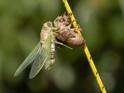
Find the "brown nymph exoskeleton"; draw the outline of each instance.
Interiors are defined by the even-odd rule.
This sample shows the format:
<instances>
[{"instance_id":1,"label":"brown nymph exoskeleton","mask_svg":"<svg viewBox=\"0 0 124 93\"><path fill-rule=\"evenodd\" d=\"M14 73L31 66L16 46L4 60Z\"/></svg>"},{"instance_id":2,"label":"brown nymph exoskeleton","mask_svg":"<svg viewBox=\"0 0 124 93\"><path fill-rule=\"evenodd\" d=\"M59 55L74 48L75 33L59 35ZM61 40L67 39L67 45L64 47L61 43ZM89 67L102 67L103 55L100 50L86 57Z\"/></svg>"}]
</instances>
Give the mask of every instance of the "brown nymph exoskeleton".
<instances>
[{"instance_id":1,"label":"brown nymph exoskeleton","mask_svg":"<svg viewBox=\"0 0 124 93\"><path fill-rule=\"evenodd\" d=\"M80 35L76 32L74 27L73 26L69 16L64 14L65 15L57 17L54 21L54 25L57 29L56 36L56 38L62 42L64 42L66 44L73 46L79 46L85 43L85 41L81 35ZM79 29L82 31L82 30L80 27Z\"/></svg>"}]
</instances>

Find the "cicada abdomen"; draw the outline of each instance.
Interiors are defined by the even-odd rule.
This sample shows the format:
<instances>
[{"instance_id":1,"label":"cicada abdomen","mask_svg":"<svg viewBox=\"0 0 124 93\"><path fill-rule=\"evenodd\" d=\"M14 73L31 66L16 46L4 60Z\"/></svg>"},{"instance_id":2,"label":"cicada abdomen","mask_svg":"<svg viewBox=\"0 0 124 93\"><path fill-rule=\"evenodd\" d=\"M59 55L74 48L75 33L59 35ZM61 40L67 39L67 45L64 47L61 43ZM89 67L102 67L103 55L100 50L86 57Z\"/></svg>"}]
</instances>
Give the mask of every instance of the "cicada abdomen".
<instances>
[{"instance_id":1,"label":"cicada abdomen","mask_svg":"<svg viewBox=\"0 0 124 93\"><path fill-rule=\"evenodd\" d=\"M75 29L72 25L70 18L68 15L62 15L64 16L60 16L55 19L54 22L55 27L59 29L58 30L56 34L56 38L61 41L69 45L74 46L79 46L85 43L85 41L82 36L81 36L77 33L76 33ZM81 27L80 30L82 30Z\"/></svg>"},{"instance_id":2,"label":"cicada abdomen","mask_svg":"<svg viewBox=\"0 0 124 93\"><path fill-rule=\"evenodd\" d=\"M52 24L52 22L46 22L43 27L40 35L41 37L40 43L41 42L42 43L46 43L45 46L42 46L47 49L46 52L48 52L46 56L49 55L48 58L47 62L45 64L45 69L49 69L51 66L55 61L55 40L56 42L54 33L53 28L54 28ZM45 39L48 38L48 41Z\"/></svg>"}]
</instances>

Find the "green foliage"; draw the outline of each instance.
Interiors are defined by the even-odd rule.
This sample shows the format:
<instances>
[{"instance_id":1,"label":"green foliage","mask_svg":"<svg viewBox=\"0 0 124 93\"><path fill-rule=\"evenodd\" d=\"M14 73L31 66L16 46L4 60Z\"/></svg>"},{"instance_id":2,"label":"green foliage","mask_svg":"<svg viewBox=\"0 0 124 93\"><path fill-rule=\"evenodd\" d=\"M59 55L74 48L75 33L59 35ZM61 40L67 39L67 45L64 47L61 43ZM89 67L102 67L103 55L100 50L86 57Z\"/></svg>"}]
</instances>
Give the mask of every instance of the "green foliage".
<instances>
[{"instance_id":1,"label":"green foliage","mask_svg":"<svg viewBox=\"0 0 124 93\"><path fill-rule=\"evenodd\" d=\"M40 92L47 93L51 92L56 93L54 92L71 93L95 93L99 91L94 78L92 74L86 59L84 56L82 56L81 48L75 48L72 50L61 47L57 48L56 63L50 71L46 71L42 70L40 74L35 78L33 80L29 80L28 77L29 70L28 68L18 77L14 79L13 75L17 68L35 46L40 39L40 35L39 34L43 23L47 21L53 21L57 16L62 14L65 11L61 1L62 0L0 0L0 93L16 93L33 93ZM96 65L101 75L107 89L108 93L124 93L123 84L123 74L124 46L124 4L124 0L79 0L77 1L73 0L69 0L70 3L78 22L84 30L82 33L88 45Z\"/></svg>"}]
</instances>

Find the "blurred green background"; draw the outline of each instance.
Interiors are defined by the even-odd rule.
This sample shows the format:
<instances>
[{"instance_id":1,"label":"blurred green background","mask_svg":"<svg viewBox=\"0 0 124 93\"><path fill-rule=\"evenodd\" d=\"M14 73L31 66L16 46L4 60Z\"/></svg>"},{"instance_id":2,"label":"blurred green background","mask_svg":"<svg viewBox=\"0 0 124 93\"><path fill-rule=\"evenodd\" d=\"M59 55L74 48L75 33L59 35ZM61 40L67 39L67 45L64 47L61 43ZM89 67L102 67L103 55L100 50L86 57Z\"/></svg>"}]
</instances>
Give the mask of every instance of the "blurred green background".
<instances>
[{"instance_id":1,"label":"blurred green background","mask_svg":"<svg viewBox=\"0 0 124 93\"><path fill-rule=\"evenodd\" d=\"M50 71L46 71L42 70L35 79L29 80L28 76L30 70L30 67L25 70L22 74L15 78L13 75L18 67L26 57L39 41L40 38L39 35L41 28L44 22L48 21L52 21L58 16L65 12L64 4L63 6L62 0L0 0L0 93L100 93L100 90L90 68L86 58L80 47L71 50L61 47L56 49L56 59L57 59L55 64ZM91 52L93 58L103 81L108 92L109 93L124 93L123 83L124 77L123 73L124 71L123 65L124 55L124 0L68 0L71 6L78 22L84 30L82 33L84 37Z\"/></svg>"}]
</instances>

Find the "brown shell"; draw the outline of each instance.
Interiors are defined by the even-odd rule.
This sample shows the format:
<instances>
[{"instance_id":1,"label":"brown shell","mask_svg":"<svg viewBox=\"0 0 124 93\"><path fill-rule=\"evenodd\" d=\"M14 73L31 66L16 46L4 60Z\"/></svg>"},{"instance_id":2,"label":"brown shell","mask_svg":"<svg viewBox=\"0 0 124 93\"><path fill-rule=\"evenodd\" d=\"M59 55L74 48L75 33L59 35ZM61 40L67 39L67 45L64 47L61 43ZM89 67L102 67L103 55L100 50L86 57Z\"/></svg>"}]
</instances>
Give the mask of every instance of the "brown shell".
<instances>
[{"instance_id":1,"label":"brown shell","mask_svg":"<svg viewBox=\"0 0 124 93\"><path fill-rule=\"evenodd\" d=\"M82 36L78 35L75 30L72 24L69 16L68 15L65 15L57 17L54 21L54 25L57 29L58 27L58 30L56 34L56 38L61 41L69 45L76 46L77 46L81 45L85 43L85 41ZM78 29L83 30L81 28Z\"/></svg>"},{"instance_id":2,"label":"brown shell","mask_svg":"<svg viewBox=\"0 0 124 93\"><path fill-rule=\"evenodd\" d=\"M74 37L67 38L69 39L65 42L68 44L74 46L79 46L84 44L85 42L85 40L81 37L83 36L80 36L76 33Z\"/></svg>"}]
</instances>

